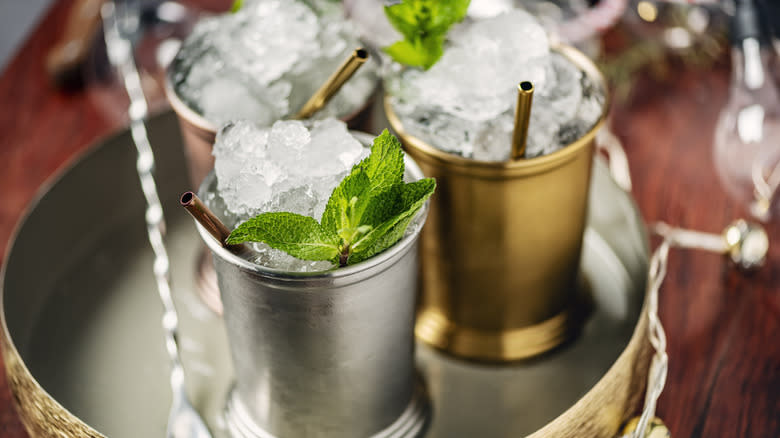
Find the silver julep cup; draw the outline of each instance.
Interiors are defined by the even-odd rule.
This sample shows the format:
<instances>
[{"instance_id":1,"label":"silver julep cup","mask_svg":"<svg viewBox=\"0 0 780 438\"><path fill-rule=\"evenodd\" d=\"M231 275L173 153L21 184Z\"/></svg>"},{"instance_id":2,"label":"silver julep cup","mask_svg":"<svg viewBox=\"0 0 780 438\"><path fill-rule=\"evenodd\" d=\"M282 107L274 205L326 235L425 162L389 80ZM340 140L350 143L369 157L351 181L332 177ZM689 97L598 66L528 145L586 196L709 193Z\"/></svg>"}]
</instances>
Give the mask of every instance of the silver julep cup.
<instances>
[{"instance_id":1,"label":"silver julep cup","mask_svg":"<svg viewBox=\"0 0 780 438\"><path fill-rule=\"evenodd\" d=\"M226 405L226 422L231 435L238 437L316 437L363 438L418 437L424 432L430 411L424 389L414 367L414 326L418 281L418 229L381 254L355 265L320 273L291 273L257 265L222 248L201 226L197 228L212 252L224 309L224 316L236 377L235 385ZM419 169L407 156L406 172L413 180L423 177ZM200 187L201 196L216 183L213 171ZM421 214L427 214L427 204Z\"/></svg>"}]
</instances>

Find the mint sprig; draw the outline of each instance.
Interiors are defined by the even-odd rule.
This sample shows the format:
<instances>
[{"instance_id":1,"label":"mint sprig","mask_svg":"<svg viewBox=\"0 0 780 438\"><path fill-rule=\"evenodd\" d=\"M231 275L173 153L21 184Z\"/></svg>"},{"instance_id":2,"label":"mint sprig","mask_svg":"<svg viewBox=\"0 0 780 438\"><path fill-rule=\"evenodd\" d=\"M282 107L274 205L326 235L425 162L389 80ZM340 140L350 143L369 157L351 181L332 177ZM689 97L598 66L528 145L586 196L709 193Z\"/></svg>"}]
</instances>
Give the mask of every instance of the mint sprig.
<instances>
[{"instance_id":1,"label":"mint sprig","mask_svg":"<svg viewBox=\"0 0 780 438\"><path fill-rule=\"evenodd\" d=\"M324 230L314 218L287 212L269 212L257 216L239 225L228 237L227 243L234 244L250 241L264 242L274 248L282 249L299 258L306 260L329 260L338 256L338 237Z\"/></svg>"},{"instance_id":2,"label":"mint sprig","mask_svg":"<svg viewBox=\"0 0 780 438\"><path fill-rule=\"evenodd\" d=\"M463 20L466 15L470 0L403 0L399 3L383 7L390 24L405 38L383 49L396 61L407 66L421 67L427 70L437 62L442 55L446 35L452 25Z\"/></svg>"},{"instance_id":3,"label":"mint sprig","mask_svg":"<svg viewBox=\"0 0 780 438\"><path fill-rule=\"evenodd\" d=\"M354 264L367 259L385 250L400 240L412 219L435 190L435 180L427 178L411 183L403 183L404 162L400 142L385 129L373 142L370 155L354 167L333 191L328 201L320 223L310 217L287 212L273 212L261 214L239 225L228 237L226 244L237 244L250 241L263 242L272 247L304 260L327 260L342 266Z\"/></svg>"}]
</instances>

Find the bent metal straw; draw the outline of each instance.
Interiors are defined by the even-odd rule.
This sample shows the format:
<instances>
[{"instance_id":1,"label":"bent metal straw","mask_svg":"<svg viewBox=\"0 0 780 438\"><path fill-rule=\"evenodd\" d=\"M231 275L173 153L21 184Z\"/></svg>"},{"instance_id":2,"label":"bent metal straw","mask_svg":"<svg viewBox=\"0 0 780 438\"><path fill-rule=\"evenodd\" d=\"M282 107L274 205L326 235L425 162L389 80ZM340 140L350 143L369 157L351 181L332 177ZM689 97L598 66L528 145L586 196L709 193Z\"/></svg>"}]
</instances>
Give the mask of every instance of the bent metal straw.
<instances>
[{"instance_id":1,"label":"bent metal straw","mask_svg":"<svg viewBox=\"0 0 780 438\"><path fill-rule=\"evenodd\" d=\"M296 119L305 119L310 117L325 106L330 99L335 95L345 82L350 79L355 72L363 65L370 55L367 50L363 48L357 48L351 54L312 96L304 105L301 109L293 118Z\"/></svg>"},{"instance_id":2,"label":"bent metal straw","mask_svg":"<svg viewBox=\"0 0 780 438\"><path fill-rule=\"evenodd\" d=\"M230 234L230 231L224 223L206 206L198 196L191 191L183 193L180 199L180 203L201 226L212 236L219 242L221 246L236 254L240 254L249 251L245 244L231 245L224 243Z\"/></svg>"}]
</instances>

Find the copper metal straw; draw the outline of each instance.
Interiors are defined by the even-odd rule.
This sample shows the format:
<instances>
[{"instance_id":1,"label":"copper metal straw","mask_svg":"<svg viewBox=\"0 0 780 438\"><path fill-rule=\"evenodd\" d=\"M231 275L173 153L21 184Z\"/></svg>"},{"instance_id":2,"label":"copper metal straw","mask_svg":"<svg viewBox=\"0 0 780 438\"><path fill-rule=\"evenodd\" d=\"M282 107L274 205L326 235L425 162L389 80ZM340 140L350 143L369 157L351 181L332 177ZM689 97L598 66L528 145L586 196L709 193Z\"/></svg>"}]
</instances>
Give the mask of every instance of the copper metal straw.
<instances>
[{"instance_id":1,"label":"copper metal straw","mask_svg":"<svg viewBox=\"0 0 780 438\"><path fill-rule=\"evenodd\" d=\"M518 89L518 94L513 133L511 158L515 160L524 158L528 133L528 129L531 111L534 88L532 83L528 81L519 82Z\"/></svg>"},{"instance_id":2,"label":"copper metal straw","mask_svg":"<svg viewBox=\"0 0 780 438\"><path fill-rule=\"evenodd\" d=\"M357 48L352 53L316 92L312 96L304 105L300 111L293 117L296 119L305 119L310 117L325 106L330 99L342 86L365 62L369 56L368 51L363 48Z\"/></svg>"},{"instance_id":3,"label":"copper metal straw","mask_svg":"<svg viewBox=\"0 0 780 438\"><path fill-rule=\"evenodd\" d=\"M225 243L231 231L226 226L202 201L195 193L189 191L182 194L180 201L181 204L192 216L207 231L225 248L237 254L249 250L244 244L235 245L229 245Z\"/></svg>"}]
</instances>

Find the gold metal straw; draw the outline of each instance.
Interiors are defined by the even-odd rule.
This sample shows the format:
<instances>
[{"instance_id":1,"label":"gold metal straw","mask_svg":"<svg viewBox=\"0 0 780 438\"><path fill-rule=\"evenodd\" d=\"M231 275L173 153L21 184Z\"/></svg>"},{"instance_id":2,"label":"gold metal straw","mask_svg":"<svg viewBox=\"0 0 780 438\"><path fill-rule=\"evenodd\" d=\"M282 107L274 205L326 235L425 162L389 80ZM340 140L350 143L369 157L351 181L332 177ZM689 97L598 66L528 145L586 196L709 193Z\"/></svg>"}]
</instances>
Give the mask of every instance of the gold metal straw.
<instances>
[{"instance_id":1,"label":"gold metal straw","mask_svg":"<svg viewBox=\"0 0 780 438\"><path fill-rule=\"evenodd\" d=\"M220 243L220 245L234 253L238 254L248 250L246 246L242 244L236 245L228 245L225 242L231 231L227 227L202 201L197 195L190 191L183 193L180 199L181 204L192 216L202 226Z\"/></svg>"},{"instance_id":2,"label":"gold metal straw","mask_svg":"<svg viewBox=\"0 0 780 438\"><path fill-rule=\"evenodd\" d=\"M296 119L305 119L310 117L325 106L332 96L336 94L341 87L365 62L368 58L369 54L367 50L363 48L357 48L352 53L316 92L312 96L304 105L300 111L293 117Z\"/></svg>"},{"instance_id":3,"label":"gold metal straw","mask_svg":"<svg viewBox=\"0 0 780 438\"><path fill-rule=\"evenodd\" d=\"M511 158L515 160L524 158L525 153L529 122L530 118L534 88L532 83L528 81L522 81L518 86L518 94L513 133Z\"/></svg>"}]
</instances>

